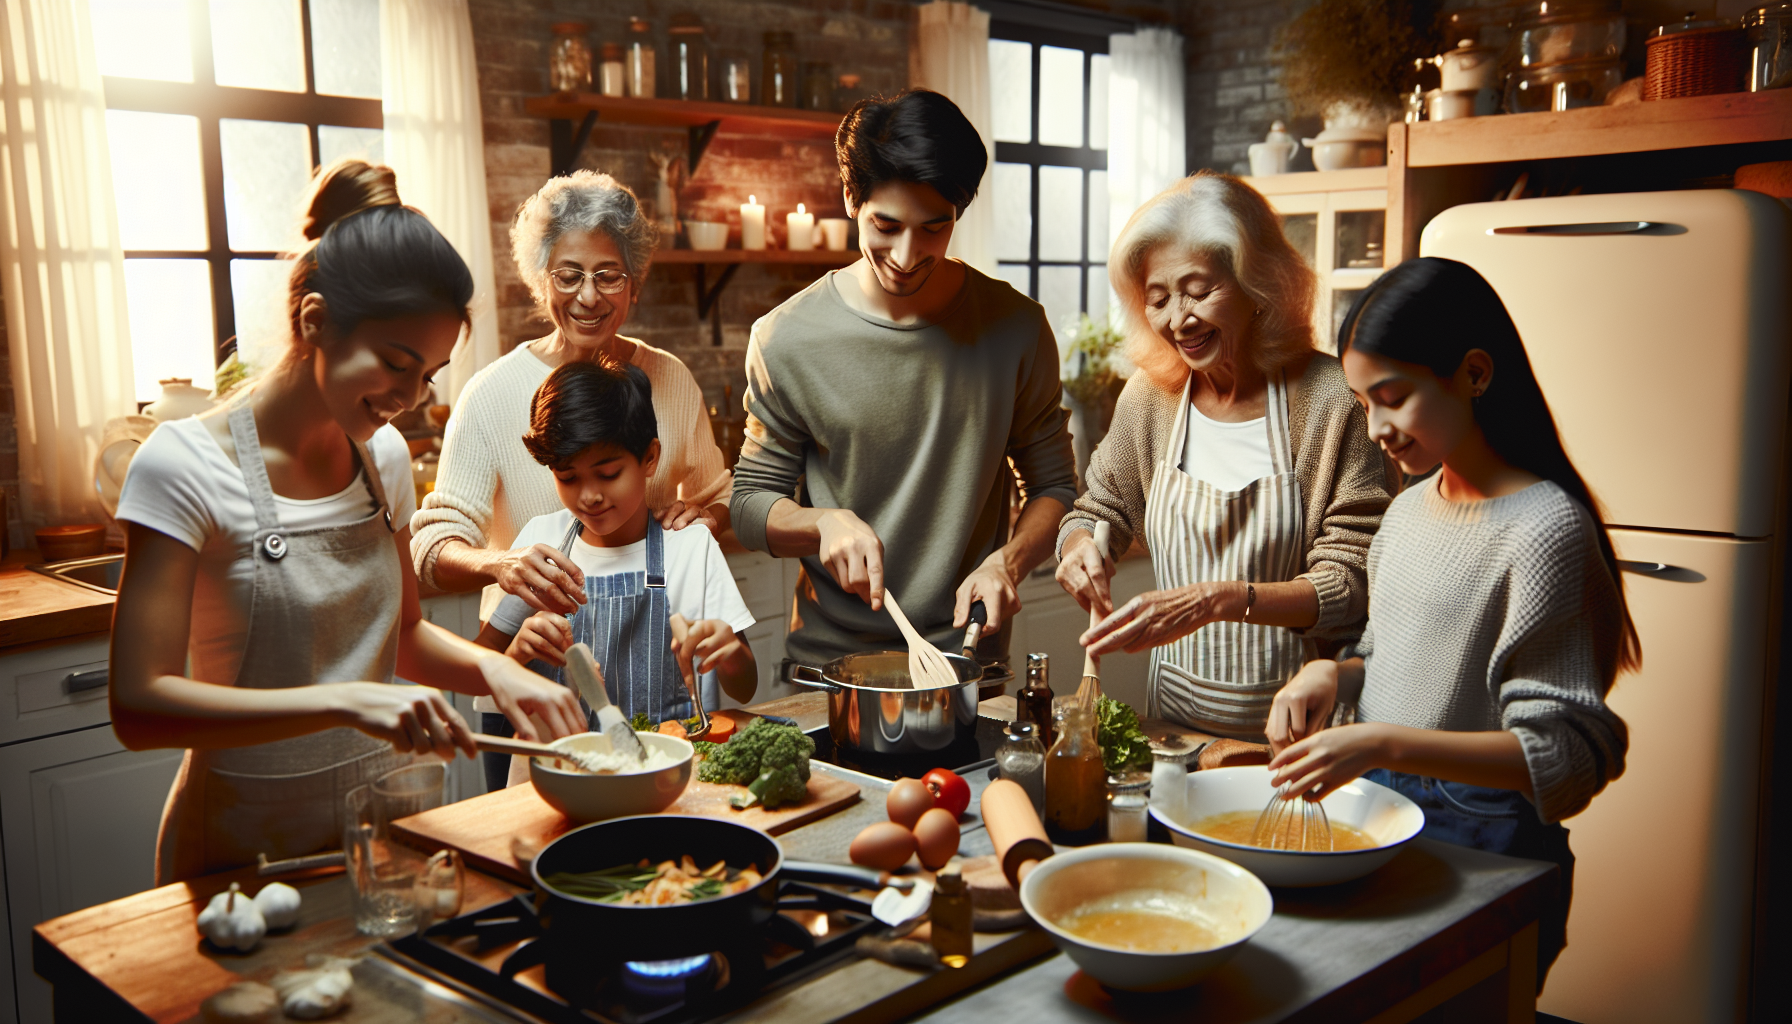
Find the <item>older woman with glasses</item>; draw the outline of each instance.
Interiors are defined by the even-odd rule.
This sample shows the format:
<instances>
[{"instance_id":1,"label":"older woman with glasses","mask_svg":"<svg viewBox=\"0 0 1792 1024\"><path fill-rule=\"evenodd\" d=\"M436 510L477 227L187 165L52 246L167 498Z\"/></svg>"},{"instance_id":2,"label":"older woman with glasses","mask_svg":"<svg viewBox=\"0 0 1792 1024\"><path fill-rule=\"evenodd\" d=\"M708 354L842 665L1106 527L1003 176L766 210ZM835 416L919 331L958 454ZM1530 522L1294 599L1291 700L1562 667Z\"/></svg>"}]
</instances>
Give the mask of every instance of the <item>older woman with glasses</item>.
<instances>
[{"instance_id":1,"label":"older woman with glasses","mask_svg":"<svg viewBox=\"0 0 1792 1024\"><path fill-rule=\"evenodd\" d=\"M637 300L653 256L656 231L630 190L607 175L583 170L552 179L520 207L511 231L512 251L518 270L555 329L549 335L517 347L476 374L462 392L448 426L436 486L413 518L412 556L422 582L439 590L456 593L487 586L481 619L504 593L514 594L538 610L569 614L587 599L579 569L546 543L512 549L517 532L534 517L562 509L552 472L532 459L521 441L528 429L532 395L553 369L566 362L606 360L640 367L648 377L661 447L659 461L648 482L648 504L664 528L677 530L698 523L719 534L727 525L732 480L713 437L702 392L688 368L674 355L617 333ZM487 756L487 781L501 787L507 759ZM486 713L485 727L503 731L507 724L501 715Z\"/></svg>"},{"instance_id":2,"label":"older woman with glasses","mask_svg":"<svg viewBox=\"0 0 1792 1024\"><path fill-rule=\"evenodd\" d=\"M1275 692L1326 642L1359 633L1367 604L1366 554L1392 493L1389 474L1336 357L1316 351L1312 332L1315 276L1284 237L1277 217L1263 197L1236 178L1204 171L1173 186L1136 210L1112 248L1109 272L1128 324L1128 353L1140 368L1122 392L1110 431L1090 461L1086 493L1060 524L1058 581L1085 607L1110 612L1109 563L1091 541L1096 522L1111 523L1115 554L1140 537L1151 554L1158 588L1115 610L1082 638L1092 654L1153 649L1148 713L1222 736L1261 741Z\"/></svg>"}]
</instances>

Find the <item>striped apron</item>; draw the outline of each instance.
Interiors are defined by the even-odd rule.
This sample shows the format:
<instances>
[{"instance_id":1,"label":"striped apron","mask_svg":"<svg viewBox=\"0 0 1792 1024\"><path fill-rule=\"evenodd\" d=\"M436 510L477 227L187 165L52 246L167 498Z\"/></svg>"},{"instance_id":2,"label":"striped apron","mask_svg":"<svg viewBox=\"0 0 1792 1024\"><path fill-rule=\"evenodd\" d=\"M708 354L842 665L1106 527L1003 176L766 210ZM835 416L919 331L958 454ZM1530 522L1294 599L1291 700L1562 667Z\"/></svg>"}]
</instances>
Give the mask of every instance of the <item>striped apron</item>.
<instances>
[{"instance_id":1,"label":"striped apron","mask_svg":"<svg viewBox=\"0 0 1792 1024\"><path fill-rule=\"evenodd\" d=\"M1185 388L1180 412L1147 496L1145 532L1159 590L1206 582L1228 581L1283 582L1294 579L1304 568L1304 517L1299 484L1293 470L1285 383L1279 371L1269 380L1265 415L1273 472L1238 491L1224 491L1198 478L1199 465L1182 468L1193 378ZM1311 642L1282 627L1228 621L1212 623L1153 650L1148 692L1148 714L1217 735L1261 742L1274 693L1316 652Z\"/></svg>"}]
</instances>

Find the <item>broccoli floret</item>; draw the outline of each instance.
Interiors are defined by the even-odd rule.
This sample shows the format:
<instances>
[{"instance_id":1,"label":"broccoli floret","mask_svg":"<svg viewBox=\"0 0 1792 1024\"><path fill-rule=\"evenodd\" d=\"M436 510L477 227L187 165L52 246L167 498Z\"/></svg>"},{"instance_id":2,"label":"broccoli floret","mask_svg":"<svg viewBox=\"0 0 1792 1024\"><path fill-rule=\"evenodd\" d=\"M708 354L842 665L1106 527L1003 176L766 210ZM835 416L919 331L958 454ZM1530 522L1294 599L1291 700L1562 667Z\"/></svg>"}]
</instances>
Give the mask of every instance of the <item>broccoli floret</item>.
<instances>
[{"instance_id":1,"label":"broccoli floret","mask_svg":"<svg viewBox=\"0 0 1792 1024\"><path fill-rule=\"evenodd\" d=\"M630 718L630 727L637 732L654 732L656 727L649 717L646 712L637 712Z\"/></svg>"},{"instance_id":2,"label":"broccoli floret","mask_svg":"<svg viewBox=\"0 0 1792 1024\"><path fill-rule=\"evenodd\" d=\"M794 763L767 769L748 785L746 795L733 797L730 804L737 808L744 808L759 803L769 809L788 804L800 803L806 797L806 786Z\"/></svg>"},{"instance_id":3,"label":"broccoli floret","mask_svg":"<svg viewBox=\"0 0 1792 1024\"><path fill-rule=\"evenodd\" d=\"M793 726L780 725L757 718L717 749L708 753L698 769L699 781L740 785L754 783L769 770L792 766L799 781L806 783L809 776L808 760L814 753L814 741Z\"/></svg>"}]
</instances>

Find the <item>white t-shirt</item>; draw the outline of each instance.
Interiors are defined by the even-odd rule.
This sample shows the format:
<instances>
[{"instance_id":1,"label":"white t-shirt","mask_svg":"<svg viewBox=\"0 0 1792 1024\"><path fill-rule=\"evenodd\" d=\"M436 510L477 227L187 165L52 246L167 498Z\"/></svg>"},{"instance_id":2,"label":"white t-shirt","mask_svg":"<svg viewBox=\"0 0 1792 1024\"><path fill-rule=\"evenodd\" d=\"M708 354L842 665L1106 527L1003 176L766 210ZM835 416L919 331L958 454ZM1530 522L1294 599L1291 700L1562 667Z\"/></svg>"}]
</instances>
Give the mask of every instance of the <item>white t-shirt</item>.
<instances>
[{"instance_id":1,"label":"white t-shirt","mask_svg":"<svg viewBox=\"0 0 1792 1024\"><path fill-rule=\"evenodd\" d=\"M1265 417L1239 422L1224 422L1207 419L1191 401L1187 406L1188 416L1182 467L1188 474L1224 491L1239 491L1274 472Z\"/></svg>"},{"instance_id":2,"label":"white t-shirt","mask_svg":"<svg viewBox=\"0 0 1792 1024\"><path fill-rule=\"evenodd\" d=\"M198 551L199 567L194 586L189 646L193 679L222 684L234 684L246 640L254 577L253 539L256 528L254 509L241 468L230 459L201 420L190 418L160 424L131 460L115 518L155 529ZM289 529L348 524L366 517L377 507L361 473L336 495L315 499L293 499L274 495L280 524ZM417 506L408 450L400 433L389 425L376 432L368 446L383 483L396 526L406 524Z\"/></svg>"},{"instance_id":3,"label":"white t-shirt","mask_svg":"<svg viewBox=\"0 0 1792 1024\"><path fill-rule=\"evenodd\" d=\"M725 622L739 635L755 623L739 592L726 559L710 530L695 524L680 530L662 532L667 599L672 613L682 614L689 622L716 618ZM582 537L574 540L569 556L587 578L646 570L646 540L616 548L599 547L586 543ZM514 538L514 549L541 543L558 549L571 525L573 513L564 509L531 519ZM489 624L513 636L533 610L516 599L502 601L490 615ZM497 708L487 696L475 699L477 710L496 712Z\"/></svg>"}]
</instances>

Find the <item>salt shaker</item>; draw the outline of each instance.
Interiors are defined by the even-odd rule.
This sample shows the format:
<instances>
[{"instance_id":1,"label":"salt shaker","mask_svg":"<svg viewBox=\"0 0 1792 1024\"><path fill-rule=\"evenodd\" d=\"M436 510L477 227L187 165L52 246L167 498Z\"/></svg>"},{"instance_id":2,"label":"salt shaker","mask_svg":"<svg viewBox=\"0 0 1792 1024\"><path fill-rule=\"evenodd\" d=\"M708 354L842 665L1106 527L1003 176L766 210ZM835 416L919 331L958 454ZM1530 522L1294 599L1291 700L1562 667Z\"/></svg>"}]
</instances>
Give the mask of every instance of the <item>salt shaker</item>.
<instances>
[{"instance_id":1,"label":"salt shaker","mask_svg":"<svg viewBox=\"0 0 1792 1024\"><path fill-rule=\"evenodd\" d=\"M1001 777L1016 782L1026 791L1036 812L1043 817L1045 798L1045 781L1044 777L1045 749L1037 734L1036 726L1031 721L1015 721L1008 724L1006 737L995 754Z\"/></svg>"},{"instance_id":2,"label":"salt shaker","mask_svg":"<svg viewBox=\"0 0 1792 1024\"><path fill-rule=\"evenodd\" d=\"M1188 756L1182 753L1159 750L1153 750L1154 759L1151 777L1151 789L1150 806L1156 810L1160 817L1178 824L1185 824L1188 777Z\"/></svg>"},{"instance_id":3,"label":"salt shaker","mask_svg":"<svg viewBox=\"0 0 1792 1024\"><path fill-rule=\"evenodd\" d=\"M1146 772L1134 770L1111 774L1107 779L1108 825L1108 842L1145 842L1147 838L1147 821L1153 777Z\"/></svg>"}]
</instances>

